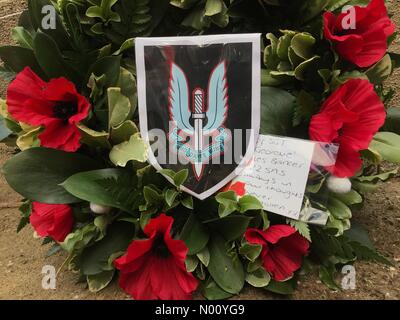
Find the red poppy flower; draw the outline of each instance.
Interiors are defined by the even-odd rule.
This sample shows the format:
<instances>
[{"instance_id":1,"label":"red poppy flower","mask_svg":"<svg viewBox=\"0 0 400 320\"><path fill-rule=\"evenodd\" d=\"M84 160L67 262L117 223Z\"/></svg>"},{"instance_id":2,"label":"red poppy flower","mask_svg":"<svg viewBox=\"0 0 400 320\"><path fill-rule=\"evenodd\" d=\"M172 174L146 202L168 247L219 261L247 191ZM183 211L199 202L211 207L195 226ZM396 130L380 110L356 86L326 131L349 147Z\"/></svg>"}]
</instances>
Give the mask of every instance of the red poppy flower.
<instances>
[{"instance_id":1,"label":"red poppy flower","mask_svg":"<svg viewBox=\"0 0 400 320\"><path fill-rule=\"evenodd\" d=\"M284 281L292 277L294 272L300 268L302 263L302 257L308 253L309 246L309 242L296 231L293 227L286 225L273 225L264 231L253 228L246 229L245 238L249 243L262 245L261 259L262 259L265 270L271 274L275 281Z\"/></svg>"},{"instance_id":2,"label":"red poppy flower","mask_svg":"<svg viewBox=\"0 0 400 320\"><path fill-rule=\"evenodd\" d=\"M367 67L372 65L381 59L386 54L387 48L387 39L394 33L396 26L388 16L384 0L372 0L366 7L354 6L355 21L354 29L347 28L347 24L350 16L347 11L336 16L331 12L327 12L323 15L324 23L324 36L334 44L336 52L343 58L355 64L360 67Z\"/></svg>"},{"instance_id":3,"label":"red poppy flower","mask_svg":"<svg viewBox=\"0 0 400 320\"><path fill-rule=\"evenodd\" d=\"M28 67L17 75L14 81L12 81L7 90L7 100L8 110L14 119L35 126L44 126L44 131L38 136L41 142L41 146L58 149L70 152L76 151L80 146L80 133L76 125L81 121L87 117L90 105L86 98L78 93L73 83L64 78L51 79L48 83L40 78Z\"/></svg>"},{"instance_id":4,"label":"red poppy flower","mask_svg":"<svg viewBox=\"0 0 400 320\"><path fill-rule=\"evenodd\" d=\"M63 242L66 236L71 232L74 221L72 208L68 205L62 204L44 204L36 202L33 202L32 211L30 217L30 222L32 226L35 230L39 236L44 237L48 236L59 242Z\"/></svg>"},{"instance_id":5,"label":"red poppy flower","mask_svg":"<svg viewBox=\"0 0 400 320\"><path fill-rule=\"evenodd\" d=\"M150 238L146 240L134 240L128 247L126 254L114 261L115 267L120 270L120 277L119 282L120 286L136 300L148 300L152 299L173 300L181 300L191 298L191 293L197 288L198 282L192 274L186 271L185 261L188 250L184 242L180 240L173 240L170 233L173 222L173 219L162 213L159 217L150 220L143 232Z\"/></svg>"},{"instance_id":6,"label":"red poppy flower","mask_svg":"<svg viewBox=\"0 0 400 320\"><path fill-rule=\"evenodd\" d=\"M245 183L244 183L240 181L234 182L236 183L231 182L224 187L221 191L222 192L226 192L231 190L235 192L238 196L242 196L245 195L246 192L245 187Z\"/></svg>"},{"instance_id":7,"label":"red poppy flower","mask_svg":"<svg viewBox=\"0 0 400 320\"><path fill-rule=\"evenodd\" d=\"M312 117L309 128L309 134L311 139L317 141L339 143L339 150L336 162L334 166L325 167L337 177L351 177L360 169L362 162L359 153L360 150L367 149L374 135L385 122L386 114L384 106L379 97L374 90L373 86L369 81L361 79L351 79L346 82L337 89L324 103L320 112Z\"/></svg>"}]
</instances>

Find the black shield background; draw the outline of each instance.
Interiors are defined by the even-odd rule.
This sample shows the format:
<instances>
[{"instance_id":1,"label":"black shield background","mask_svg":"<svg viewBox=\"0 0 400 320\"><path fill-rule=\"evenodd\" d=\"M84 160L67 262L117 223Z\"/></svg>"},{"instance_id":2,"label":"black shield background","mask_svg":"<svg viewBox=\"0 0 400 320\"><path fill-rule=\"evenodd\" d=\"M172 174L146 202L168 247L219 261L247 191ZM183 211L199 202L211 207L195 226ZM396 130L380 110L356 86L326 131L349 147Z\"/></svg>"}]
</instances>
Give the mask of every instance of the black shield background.
<instances>
[{"instance_id":1,"label":"black shield background","mask_svg":"<svg viewBox=\"0 0 400 320\"><path fill-rule=\"evenodd\" d=\"M163 129L167 136L169 129L169 103L168 98L169 92L170 64L171 60L181 68L187 76L190 94L196 86L202 88L206 94L205 101L207 101L207 91L210 74L219 62L225 60L227 69L228 97L228 116L224 125L231 130L233 140L233 129L244 129L243 136L245 138L245 129L251 129L252 111L252 42L246 43L213 44L204 46L190 45L144 46L145 65L147 113L148 130L155 129ZM190 162L186 165L178 164L160 164L161 167L178 171L184 168L189 169L189 176L184 186L196 193L200 194L213 187L234 171L238 164L224 164L224 157L221 155L221 164L206 164L200 181L195 178ZM248 142L243 138L241 152L243 156L246 152ZM169 154L167 139L166 153Z\"/></svg>"}]
</instances>

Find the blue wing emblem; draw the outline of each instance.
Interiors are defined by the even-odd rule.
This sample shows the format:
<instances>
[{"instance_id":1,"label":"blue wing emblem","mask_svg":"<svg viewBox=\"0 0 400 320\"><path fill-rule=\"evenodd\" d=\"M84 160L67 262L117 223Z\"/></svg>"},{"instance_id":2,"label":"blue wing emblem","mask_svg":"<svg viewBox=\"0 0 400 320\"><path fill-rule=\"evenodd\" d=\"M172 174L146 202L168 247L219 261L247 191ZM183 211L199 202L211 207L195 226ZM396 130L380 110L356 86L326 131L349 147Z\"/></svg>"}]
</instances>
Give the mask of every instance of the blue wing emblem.
<instances>
[{"instance_id":1,"label":"blue wing emblem","mask_svg":"<svg viewBox=\"0 0 400 320\"><path fill-rule=\"evenodd\" d=\"M171 68L171 72L169 92L170 108L171 119L175 121L178 128L188 133L192 133L194 129L190 123L191 112L189 108L189 90L187 80L185 75L181 68L176 65L177 64L172 63Z\"/></svg>"},{"instance_id":2,"label":"blue wing emblem","mask_svg":"<svg viewBox=\"0 0 400 320\"><path fill-rule=\"evenodd\" d=\"M222 126L225 121L227 115L228 107L227 83L226 76L226 69L225 62L221 62L214 70L210 78L208 89L208 110L206 114L207 118L207 123L204 128L204 133L208 134Z\"/></svg>"}]
</instances>

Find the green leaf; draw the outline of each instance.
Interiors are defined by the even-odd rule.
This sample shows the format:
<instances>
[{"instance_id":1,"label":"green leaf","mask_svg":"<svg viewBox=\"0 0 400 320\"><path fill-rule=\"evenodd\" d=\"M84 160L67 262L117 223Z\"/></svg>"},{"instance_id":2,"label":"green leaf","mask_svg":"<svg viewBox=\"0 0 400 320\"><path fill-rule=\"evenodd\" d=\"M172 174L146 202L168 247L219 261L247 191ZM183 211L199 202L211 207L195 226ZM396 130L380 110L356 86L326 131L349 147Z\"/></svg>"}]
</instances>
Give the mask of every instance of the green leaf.
<instances>
[{"instance_id":1,"label":"green leaf","mask_svg":"<svg viewBox=\"0 0 400 320\"><path fill-rule=\"evenodd\" d=\"M246 282L253 286L254 287L259 288L267 286L271 280L271 276L266 272L264 268L260 268L255 271L250 273L247 273L245 278Z\"/></svg>"},{"instance_id":2,"label":"green leaf","mask_svg":"<svg viewBox=\"0 0 400 320\"><path fill-rule=\"evenodd\" d=\"M38 137L38 135L44 130L40 127L33 128L35 129L30 130L25 133L21 132L17 139L16 143L18 147L19 148L23 151L32 147L36 147L40 146L40 141Z\"/></svg>"},{"instance_id":3,"label":"green leaf","mask_svg":"<svg viewBox=\"0 0 400 320\"><path fill-rule=\"evenodd\" d=\"M80 16L78 6L71 2L63 2L66 3L65 7L60 8L61 13L64 19L65 26L72 38L72 41L75 47L83 47L85 42L84 38L82 34L82 27L80 23Z\"/></svg>"},{"instance_id":4,"label":"green leaf","mask_svg":"<svg viewBox=\"0 0 400 320\"><path fill-rule=\"evenodd\" d=\"M206 267L208 267L210 259L210 253L207 247L204 247L201 251L196 254L196 255L201 262Z\"/></svg>"},{"instance_id":5,"label":"green leaf","mask_svg":"<svg viewBox=\"0 0 400 320\"><path fill-rule=\"evenodd\" d=\"M240 254L250 261L253 262L260 256L262 250L262 246L259 244L244 243L240 248L239 251Z\"/></svg>"},{"instance_id":6,"label":"green leaf","mask_svg":"<svg viewBox=\"0 0 400 320\"><path fill-rule=\"evenodd\" d=\"M44 238L41 245L43 246L53 242L55 241L50 237L49 238L48 236Z\"/></svg>"},{"instance_id":7,"label":"green leaf","mask_svg":"<svg viewBox=\"0 0 400 320\"><path fill-rule=\"evenodd\" d=\"M6 162L2 170L5 177L9 185L17 192L26 198L42 203L57 204L80 202L81 200L67 192L60 184L66 179L72 175L80 172L98 168L100 166L94 160L78 153L73 153L65 152L60 150L43 148L30 148L18 154Z\"/></svg>"},{"instance_id":8,"label":"green leaf","mask_svg":"<svg viewBox=\"0 0 400 320\"><path fill-rule=\"evenodd\" d=\"M152 217L152 213L144 212L142 212L140 216L139 223L142 230L144 230L146 226L149 222Z\"/></svg>"},{"instance_id":9,"label":"green leaf","mask_svg":"<svg viewBox=\"0 0 400 320\"><path fill-rule=\"evenodd\" d=\"M102 236L104 236L106 233L108 225L113 221L111 220L113 220L111 215L100 215L95 218L93 222L94 224L99 230Z\"/></svg>"},{"instance_id":10,"label":"green leaf","mask_svg":"<svg viewBox=\"0 0 400 320\"><path fill-rule=\"evenodd\" d=\"M93 6L88 8L85 14L89 17L92 18L100 18L104 21L106 21L107 20L103 17L103 13L101 7L97 6Z\"/></svg>"},{"instance_id":11,"label":"green leaf","mask_svg":"<svg viewBox=\"0 0 400 320\"><path fill-rule=\"evenodd\" d=\"M319 271L319 277L322 282L332 290L340 290L340 288L337 284L334 278L334 276L336 272L336 270L333 265L329 267L329 268L322 265L321 264Z\"/></svg>"},{"instance_id":12,"label":"green leaf","mask_svg":"<svg viewBox=\"0 0 400 320\"><path fill-rule=\"evenodd\" d=\"M188 175L188 171L187 169L183 169L181 170L175 174L174 178L173 178L175 186L179 187L180 186L187 180Z\"/></svg>"},{"instance_id":13,"label":"green leaf","mask_svg":"<svg viewBox=\"0 0 400 320\"><path fill-rule=\"evenodd\" d=\"M94 63L90 68L87 77L88 80L93 73L96 77L100 77L105 74L105 80L104 87L112 87L117 85L120 77L120 72L121 56L107 56L102 58L101 58Z\"/></svg>"},{"instance_id":14,"label":"green leaf","mask_svg":"<svg viewBox=\"0 0 400 320\"><path fill-rule=\"evenodd\" d=\"M57 244L55 244L50 247L50 248L46 253L46 257L48 257L52 256L58 252L63 248Z\"/></svg>"},{"instance_id":15,"label":"green leaf","mask_svg":"<svg viewBox=\"0 0 400 320\"><path fill-rule=\"evenodd\" d=\"M272 87L281 85L282 83L282 81L278 78L271 75L272 70L268 69L269 70L263 69L261 69L261 82L262 86Z\"/></svg>"},{"instance_id":16,"label":"green leaf","mask_svg":"<svg viewBox=\"0 0 400 320\"><path fill-rule=\"evenodd\" d=\"M81 141L89 146L94 148L98 147L104 149L109 149L112 147L111 146L108 140L109 135L107 132L103 131L99 132L89 128L81 123L77 125L77 126L80 131L81 135Z\"/></svg>"},{"instance_id":17,"label":"green leaf","mask_svg":"<svg viewBox=\"0 0 400 320\"><path fill-rule=\"evenodd\" d=\"M316 113L319 109L319 105L311 94L303 90L301 90L297 96L296 99L296 105L295 105L293 121L293 126L297 126L304 121L308 121L311 119L312 115Z\"/></svg>"},{"instance_id":18,"label":"green leaf","mask_svg":"<svg viewBox=\"0 0 400 320\"><path fill-rule=\"evenodd\" d=\"M206 299L211 300L219 300L226 299L232 296L233 296L233 294L225 291L220 287L217 284L217 283L211 279L210 277L204 285L202 289L203 294Z\"/></svg>"},{"instance_id":19,"label":"green leaf","mask_svg":"<svg viewBox=\"0 0 400 320\"><path fill-rule=\"evenodd\" d=\"M48 78L52 78L65 77L75 83L81 83L81 76L78 70L76 70L69 65L63 58L60 50L55 41L48 35L42 32L37 32L33 40L34 50L35 55L38 62L41 67L46 74Z\"/></svg>"},{"instance_id":20,"label":"green leaf","mask_svg":"<svg viewBox=\"0 0 400 320\"><path fill-rule=\"evenodd\" d=\"M137 178L131 172L121 169L102 169L100 170L96 170L83 172L70 176L67 180L62 183L62 187L77 198L100 205L118 208L127 212L131 212L135 210L142 195L137 190Z\"/></svg>"},{"instance_id":21,"label":"green leaf","mask_svg":"<svg viewBox=\"0 0 400 320\"><path fill-rule=\"evenodd\" d=\"M354 252L358 259L362 260L373 261L381 263L387 265L393 266L393 263L374 249L372 249L357 242L350 242L350 244Z\"/></svg>"},{"instance_id":22,"label":"green leaf","mask_svg":"<svg viewBox=\"0 0 400 320\"><path fill-rule=\"evenodd\" d=\"M145 186L143 189L144 198L145 198L147 204L150 205L156 205L163 201L164 198L163 197L154 187L150 186Z\"/></svg>"},{"instance_id":23,"label":"green leaf","mask_svg":"<svg viewBox=\"0 0 400 320\"><path fill-rule=\"evenodd\" d=\"M109 155L111 161L117 166L125 167L128 161L132 160L141 162L145 162L147 159L147 144L141 138L139 133L135 133L137 134L132 135L129 141L123 142L113 147Z\"/></svg>"},{"instance_id":24,"label":"green leaf","mask_svg":"<svg viewBox=\"0 0 400 320\"><path fill-rule=\"evenodd\" d=\"M5 63L5 65L15 73L21 72L24 68L29 66L33 71L41 77L44 75L42 70L38 63L32 50L21 47L13 46L2 46L0 49L0 56L1 60Z\"/></svg>"},{"instance_id":25,"label":"green leaf","mask_svg":"<svg viewBox=\"0 0 400 320\"><path fill-rule=\"evenodd\" d=\"M262 229L265 230L269 228L270 224L270 223L267 212L263 211L265 210L260 210L259 213L262 219Z\"/></svg>"},{"instance_id":26,"label":"green leaf","mask_svg":"<svg viewBox=\"0 0 400 320\"><path fill-rule=\"evenodd\" d=\"M28 225L30 221L29 217L22 217L20 220L18 225L17 228L16 232L19 233L24 227Z\"/></svg>"},{"instance_id":27,"label":"green leaf","mask_svg":"<svg viewBox=\"0 0 400 320\"><path fill-rule=\"evenodd\" d=\"M242 264L237 254L232 252L228 253L224 239L218 235L213 235L211 239L208 247L210 251L210 262L208 268L208 270L215 281L224 291L234 294L239 293L243 287L245 275Z\"/></svg>"},{"instance_id":28,"label":"green leaf","mask_svg":"<svg viewBox=\"0 0 400 320\"><path fill-rule=\"evenodd\" d=\"M29 31L28 31L24 28L19 26L12 28L12 36L13 38L21 47L33 50L33 38Z\"/></svg>"},{"instance_id":29,"label":"green leaf","mask_svg":"<svg viewBox=\"0 0 400 320\"><path fill-rule=\"evenodd\" d=\"M95 293L100 291L106 287L107 287L110 282L112 281L114 274L115 270L110 270L108 271L104 271L100 273L94 275L90 275L85 279L87 279L88 287L89 291Z\"/></svg>"},{"instance_id":30,"label":"green leaf","mask_svg":"<svg viewBox=\"0 0 400 320\"><path fill-rule=\"evenodd\" d=\"M371 83L378 85L383 83L384 79L385 80L391 75L392 71L392 61L389 54L386 54L382 59L373 66L370 68L365 72L369 79Z\"/></svg>"},{"instance_id":31,"label":"green leaf","mask_svg":"<svg viewBox=\"0 0 400 320\"><path fill-rule=\"evenodd\" d=\"M292 38L295 33L293 32L288 32L279 37L277 46L276 51L276 53L279 59L284 61L288 61L288 53Z\"/></svg>"},{"instance_id":32,"label":"green leaf","mask_svg":"<svg viewBox=\"0 0 400 320\"><path fill-rule=\"evenodd\" d=\"M262 204L261 203L256 197L249 195L245 195L239 199L239 205L241 214L251 210L262 210L263 208Z\"/></svg>"},{"instance_id":33,"label":"green leaf","mask_svg":"<svg viewBox=\"0 0 400 320\"><path fill-rule=\"evenodd\" d=\"M315 17L321 14L324 9L330 4L331 0L309 0L305 2L303 2L303 4L299 12L298 11L298 16L304 24L305 23L309 21Z\"/></svg>"},{"instance_id":34,"label":"green leaf","mask_svg":"<svg viewBox=\"0 0 400 320\"><path fill-rule=\"evenodd\" d=\"M215 197L216 200L219 204L218 213L221 218L225 217L229 215L234 212L239 210L239 208L237 200L237 196L235 192L231 190L227 191L218 193Z\"/></svg>"},{"instance_id":35,"label":"green leaf","mask_svg":"<svg viewBox=\"0 0 400 320\"><path fill-rule=\"evenodd\" d=\"M25 226L29 224L29 219L32 209L32 201L28 200L26 200L20 205L19 210L22 215L22 217L17 227L17 233L21 231Z\"/></svg>"},{"instance_id":36,"label":"green leaf","mask_svg":"<svg viewBox=\"0 0 400 320\"><path fill-rule=\"evenodd\" d=\"M328 215L328 220L326 224L326 227L331 230L331 229L336 231L335 236L339 236L342 235L345 230L349 229L351 225L350 220L351 219L343 219L333 216L335 215L330 215L329 217Z\"/></svg>"},{"instance_id":37,"label":"green leaf","mask_svg":"<svg viewBox=\"0 0 400 320\"><path fill-rule=\"evenodd\" d=\"M16 76L16 72L14 72L11 68L4 64L0 66L0 79L2 79L8 83L13 80ZM1 48L0 46L0 50L1 52Z\"/></svg>"},{"instance_id":38,"label":"green leaf","mask_svg":"<svg viewBox=\"0 0 400 320\"><path fill-rule=\"evenodd\" d=\"M85 15L91 18L99 18L104 22L114 21L115 22L120 22L121 20L120 16L115 12L112 11L112 6L119 0L102 0L99 6L95 5L88 8Z\"/></svg>"},{"instance_id":39,"label":"green leaf","mask_svg":"<svg viewBox=\"0 0 400 320\"><path fill-rule=\"evenodd\" d=\"M272 279L266 287L264 287L265 289L274 293L280 294L283 295L289 295L294 293L297 284L295 278L282 282L279 282Z\"/></svg>"},{"instance_id":40,"label":"green leaf","mask_svg":"<svg viewBox=\"0 0 400 320\"><path fill-rule=\"evenodd\" d=\"M368 176L361 176L356 178L358 181L363 182L369 182L376 183L379 181L386 181L391 178L395 176L398 172L398 170L397 168L390 171L384 172L383 172L379 174ZM358 202L359 203L362 201Z\"/></svg>"},{"instance_id":41,"label":"green leaf","mask_svg":"<svg viewBox=\"0 0 400 320\"><path fill-rule=\"evenodd\" d=\"M170 4L179 8L184 9L188 9L194 5L199 0L170 0Z\"/></svg>"},{"instance_id":42,"label":"green leaf","mask_svg":"<svg viewBox=\"0 0 400 320\"><path fill-rule=\"evenodd\" d=\"M384 125L382 129L385 131L394 132L392 133L400 134L400 124L399 126L400 120L400 107L393 107L387 109L387 117Z\"/></svg>"},{"instance_id":43,"label":"green leaf","mask_svg":"<svg viewBox=\"0 0 400 320\"><path fill-rule=\"evenodd\" d=\"M22 12L18 20L18 25L21 26L30 31L34 31L34 27L33 27L29 13L29 12L30 11L26 10Z\"/></svg>"},{"instance_id":44,"label":"green leaf","mask_svg":"<svg viewBox=\"0 0 400 320\"><path fill-rule=\"evenodd\" d=\"M347 205L352 205L362 203L363 200L361 195L356 191L355 190L351 190L350 192L342 194L334 193L332 193L332 196L337 199L346 204Z\"/></svg>"},{"instance_id":45,"label":"green leaf","mask_svg":"<svg viewBox=\"0 0 400 320\"><path fill-rule=\"evenodd\" d=\"M186 271L191 273L195 271L199 263L199 259L195 256L187 256L185 261Z\"/></svg>"},{"instance_id":46,"label":"green leaf","mask_svg":"<svg viewBox=\"0 0 400 320\"><path fill-rule=\"evenodd\" d=\"M302 221L291 219L287 219L287 222L294 228L298 231L300 235L301 235L309 241L311 242L312 241L311 238L310 231L309 227L307 223Z\"/></svg>"},{"instance_id":47,"label":"green leaf","mask_svg":"<svg viewBox=\"0 0 400 320\"><path fill-rule=\"evenodd\" d=\"M334 11L342 7L350 2L352 0L331 0L326 10L333 11Z\"/></svg>"},{"instance_id":48,"label":"green leaf","mask_svg":"<svg viewBox=\"0 0 400 320\"><path fill-rule=\"evenodd\" d=\"M205 13L203 13L207 16L213 16L218 14L222 12L223 8L223 4L224 5L222 0L207 0L205 7Z\"/></svg>"},{"instance_id":49,"label":"green leaf","mask_svg":"<svg viewBox=\"0 0 400 320\"><path fill-rule=\"evenodd\" d=\"M291 47L296 55L305 60L311 59L314 55L313 51L313 47L316 41L316 40L312 35L308 33L303 32L301 33L296 33L291 40Z\"/></svg>"},{"instance_id":50,"label":"green leaf","mask_svg":"<svg viewBox=\"0 0 400 320\"><path fill-rule=\"evenodd\" d=\"M254 261L250 261L247 265L246 271L249 273L253 272L257 270L262 267L263 261L262 263L262 259L257 259Z\"/></svg>"},{"instance_id":51,"label":"green leaf","mask_svg":"<svg viewBox=\"0 0 400 320\"><path fill-rule=\"evenodd\" d=\"M312 66L317 65L318 62L320 58L319 56L314 56L314 57L299 64L295 69L294 74L296 78L297 79L302 81L306 80L307 74L307 70L311 69Z\"/></svg>"},{"instance_id":52,"label":"green leaf","mask_svg":"<svg viewBox=\"0 0 400 320\"><path fill-rule=\"evenodd\" d=\"M377 189L378 185L376 183L366 182L361 182L356 180L352 180L352 187L361 193L364 193L373 192Z\"/></svg>"},{"instance_id":53,"label":"green leaf","mask_svg":"<svg viewBox=\"0 0 400 320\"><path fill-rule=\"evenodd\" d=\"M132 114L136 109L137 105L137 92L136 81L132 73L130 72L126 69L121 67L120 69L120 73L118 83L118 87L121 88L121 93L126 96L129 100L131 105L131 109Z\"/></svg>"},{"instance_id":54,"label":"green leaf","mask_svg":"<svg viewBox=\"0 0 400 320\"><path fill-rule=\"evenodd\" d=\"M179 194L179 192L173 189L167 189L164 196L166 202L168 206L172 207L176 199L176 198Z\"/></svg>"},{"instance_id":55,"label":"green leaf","mask_svg":"<svg viewBox=\"0 0 400 320\"><path fill-rule=\"evenodd\" d=\"M239 238L243 235L247 228L252 218L247 216L239 215L231 215L224 218L211 221L205 224L214 230L228 241L233 241Z\"/></svg>"},{"instance_id":56,"label":"green leaf","mask_svg":"<svg viewBox=\"0 0 400 320\"><path fill-rule=\"evenodd\" d=\"M397 68L396 69L400 67L400 55L399 53L389 52L390 56L392 60L393 68ZM395 33L396 35L397 37L397 32Z\"/></svg>"},{"instance_id":57,"label":"green leaf","mask_svg":"<svg viewBox=\"0 0 400 320\"><path fill-rule=\"evenodd\" d=\"M181 200L181 204L185 207L192 210L194 209L193 200L192 196L188 196L186 197Z\"/></svg>"},{"instance_id":58,"label":"green leaf","mask_svg":"<svg viewBox=\"0 0 400 320\"><path fill-rule=\"evenodd\" d=\"M173 180L176 174L176 172L172 170L168 169L163 169L159 170L159 173L166 176L171 179Z\"/></svg>"},{"instance_id":59,"label":"green leaf","mask_svg":"<svg viewBox=\"0 0 400 320\"><path fill-rule=\"evenodd\" d=\"M134 38L130 38L124 41L119 49L112 54L114 55L119 55L128 50L134 47L135 43L135 39ZM125 70L127 71L126 68Z\"/></svg>"},{"instance_id":60,"label":"green leaf","mask_svg":"<svg viewBox=\"0 0 400 320\"><path fill-rule=\"evenodd\" d=\"M119 144L126 141L130 139L130 137L136 133L140 132L139 131L136 125L133 121L129 120L128 120L117 126L112 128L110 136L111 136L111 140L114 145Z\"/></svg>"},{"instance_id":61,"label":"green leaf","mask_svg":"<svg viewBox=\"0 0 400 320\"><path fill-rule=\"evenodd\" d=\"M201 30L209 27L211 23L209 17L205 16L204 13L205 12L204 8L200 7L197 7L190 11L190 12L184 19L182 22L183 26L192 28L196 30Z\"/></svg>"},{"instance_id":62,"label":"green leaf","mask_svg":"<svg viewBox=\"0 0 400 320\"><path fill-rule=\"evenodd\" d=\"M121 93L121 88L108 88L107 92L108 94L109 119L109 126L112 127L118 126L128 119L128 118L131 113L131 105L129 99Z\"/></svg>"},{"instance_id":63,"label":"green leaf","mask_svg":"<svg viewBox=\"0 0 400 320\"><path fill-rule=\"evenodd\" d=\"M170 3L170 0L163 0L155 2L153 1L149 2L150 8L150 12L151 18L149 22L147 29L150 34L155 28L159 26L165 15L169 12L168 8Z\"/></svg>"},{"instance_id":64,"label":"green leaf","mask_svg":"<svg viewBox=\"0 0 400 320\"><path fill-rule=\"evenodd\" d=\"M400 135L390 132L378 132L374 137L370 144L369 149L380 154L383 159L395 163L400 163Z\"/></svg>"},{"instance_id":65,"label":"green leaf","mask_svg":"<svg viewBox=\"0 0 400 320\"><path fill-rule=\"evenodd\" d=\"M373 243L370 238L367 231L361 224L356 221L354 221L350 229L344 232L344 236L348 238L350 241L357 242L363 245L372 249L374 249L374 247Z\"/></svg>"},{"instance_id":66,"label":"green leaf","mask_svg":"<svg viewBox=\"0 0 400 320\"><path fill-rule=\"evenodd\" d=\"M287 136L291 129L292 125L293 112L294 112L295 97L293 96L285 90L269 87L262 87L261 92L261 134L271 134Z\"/></svg>"},{"instance_id":67,"label":"green leaf","mask_svg":"<svg viewBox=\"0 0 400 320\"><path fill-rule=\"evenodd\" d=\"M6 138L12 133L8 128L5 122L5 120L0 114L0 142Z\"/></svg>"},{"instance_id":68,"label":"green leaf","mask_svg":"<svg viewBox=\"0 0 400 320\"><path fill-rule=\"evenodd\" d=\"M344 237L348 240L351 247L356 256L360 259L378 262L388 265L393 265L391 261L390 261L378 252L376 250L374 246L372 241L369 236L366 229L360 224L355 221L352 223L352 227L344 232Z\"/></svg>"},{"instance_id":69,"label":"green leaf","mask_svg":"<svg viewBox=\"0 0 400 320\"><path fill-rule=\"evenodd\" d=\"M45 16L42 12L43 7L48 5L52 5L51 0L28 0L28 10L30 17L30 21L32 25L34 31L40 30L40 32L44 32L51 38L55 40L62 50L66 49L70 49L70 42L67 33L61 20L59 15L56 15L55 20L56 18L55 24L56 28L42 29L42 21Z\"/></svg>"},{"instance_id":70,"label":"green leaf","mask_svg":"<svg viewBox=\"0 0 400 320\"><path fill-rule=\"evenodd\" d=\"M184 241L188 249L188 254L191 255L196 254L205 248L209 240L209 234L204 226L197 218L196 214L192 213L189 217L184 226L182 230L180 235L180 239Z\"/></svg>"},{"instance_id":71,"label":"green leaf","mask_svg":"<svg viewBox=\"0 0 400 320\"><path fill-rule=\"evenodd\" d=\"M83 274L88 275L95 275L100 273L105 270L110 270L109 259L111 255L118 252L125 251L135 234L135 226L129 223L119 222L115 222L108 227L107 233L104 238L83 250L80 256L80 269Z\"/></svg>"},{"instance_id":72,"label":"green leaf","mask_svg":"<svg viewBox=\"0 0 400 320\"><path fill-rule=\"evenodd\" d=\"M331 197L330 197L328 201L327 207L330 213L336 218L341 220L345 219L349 219L353 216L352 215L350 208L345 204L341 201L335 198Z\"/></svg>"},{"instance_id":73,"label":"green leaf","mask_svg":"<svg viewBox=\"0 0 400 320\"><path fill-rule=\"evenodd\" d=\"M88 224L83 227L74 231L74 232L69 234L60 245L63 249L70 253L79 251L83 249L98 235L98 231L97 227L93 224Z\"/></svg>"}]
</instances>

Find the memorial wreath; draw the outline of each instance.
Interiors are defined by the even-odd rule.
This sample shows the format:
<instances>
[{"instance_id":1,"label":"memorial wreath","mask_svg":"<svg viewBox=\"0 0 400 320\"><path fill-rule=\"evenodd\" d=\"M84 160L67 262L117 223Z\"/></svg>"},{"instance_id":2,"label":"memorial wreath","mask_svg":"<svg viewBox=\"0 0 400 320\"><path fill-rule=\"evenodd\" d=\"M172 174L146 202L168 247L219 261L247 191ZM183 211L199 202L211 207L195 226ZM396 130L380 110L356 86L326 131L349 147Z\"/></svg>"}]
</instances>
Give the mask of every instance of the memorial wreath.
<instances>
[{"instance_id":1,"label":"memorial wreath","mask_svg":"<svg viewBox=\"0 0 400 320\"><path fill-rule=\"evenodd\" d=\"M400 111L388 106L394 91L383 86L384 81L400 63L400 56L387 49L396 37L395 27L388 14L384 0L55 0L29 0L27 9L11 33L17 45L0 47L1 77L9 81L6 99L1 101L0 138L9 145L17 145L16 153L1 169L10 186L25 198L20 208L22 216L18 231L29 223L45 244L51 244L49 255L64 249L68 255L63 265L79 274L79 279L87 282L89 290L97 292L117 278L122 289L135 299L189 299L196 290L208 299L223 299L240 293L245 284L281 294L290 294L295 290L299 277L308 272L317 271L322 282L332 289L340 289L334 278L342 267L361 259L390 264L390 260L376 251L362 226L351 219L353 210L361 210L365 194L398 173L395 164L400 162ZM208 179L202 166L195 165L176 170L155 168L148 160L149 142L143 137L143 109L137 108L144 86L140 85L135 50L136 38L210 35L227 34L230 38L244 34L261 34L261 81L260 134L296 138L339 146L335 164L323 165L324 171L310 169L303 204L328 215L324 224L286 217L265 209L261 200L247 192L244 182L234 180L201 200L183 187L188 179ZM241 73L227 85L225 64L220 62L210 77L210 88L220 88L223 98L212 108L226 107L228 96L232 105L247 95L235 94L234 82L240 81ZM178 87L184 83L184 72L171 62L170 89L171 117L176 119ZM201 130L205 116L201 104L204 90L196 88L193 95L195 105L191 120L181 118L181 124ZM222 124L214 137L217 147L222 148L223 140L230 137ZM178 149L185 147L179 126L171 131ZM228 53L245 61L246 47L232 47ZM146 70L146 77L156 82L159 75L156 68ZM148 111L147 120L162 118L162 113ZM184 150L196 159L198 145ZM159 99L159 93L154 90L147 98ZM172 60L174 54L166 50L161 52ZM206 113L209 119L215 110Z\"/></svg>"}]
</instances>

